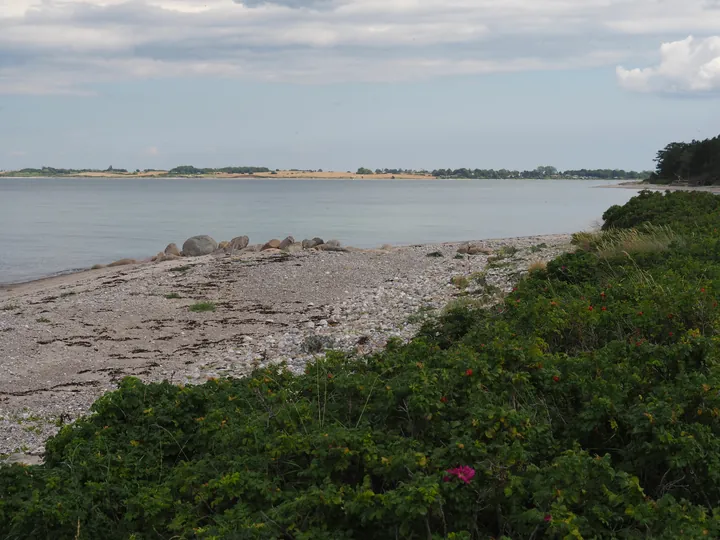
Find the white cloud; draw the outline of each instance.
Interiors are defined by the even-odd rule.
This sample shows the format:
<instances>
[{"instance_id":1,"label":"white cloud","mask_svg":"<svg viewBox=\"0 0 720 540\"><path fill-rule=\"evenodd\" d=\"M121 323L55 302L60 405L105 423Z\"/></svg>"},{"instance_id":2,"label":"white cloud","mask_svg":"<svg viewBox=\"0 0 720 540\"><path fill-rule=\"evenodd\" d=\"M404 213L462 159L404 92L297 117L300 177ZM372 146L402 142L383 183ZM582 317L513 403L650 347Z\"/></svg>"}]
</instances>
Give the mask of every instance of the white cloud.
<instances>
[{"instance_id":1,"label":"white cloud","mask_svg":"<svg viewBox=\"0 0 720 540\"><path fill-rule=\"evenodd\" d=\"M665 43L660 48L660 65L641 69L626 69L622 67L617 67L617 75L620 85L629 90L641 92L690 93L706 93L720 91L720 35L703 39L696 39L691 36L684 40Z\"/></svg>"},{"instance_id":2,"label":"white cloud","mask_svg":"<svg viewBox=\"0 0 720 540\"><path fill-rule=\"evenodd\" d=\"M664 39L692 33L702 35L720 27L720 8L707 0L234 0L0 0L0 93L92 93L92 83L164 77L239 77L258 80L303 82L394 81L450 75L532 70L552 70L615 65L646 56ZM662 17L657 2L662 1Z\"/></svg>"}]
</instances>

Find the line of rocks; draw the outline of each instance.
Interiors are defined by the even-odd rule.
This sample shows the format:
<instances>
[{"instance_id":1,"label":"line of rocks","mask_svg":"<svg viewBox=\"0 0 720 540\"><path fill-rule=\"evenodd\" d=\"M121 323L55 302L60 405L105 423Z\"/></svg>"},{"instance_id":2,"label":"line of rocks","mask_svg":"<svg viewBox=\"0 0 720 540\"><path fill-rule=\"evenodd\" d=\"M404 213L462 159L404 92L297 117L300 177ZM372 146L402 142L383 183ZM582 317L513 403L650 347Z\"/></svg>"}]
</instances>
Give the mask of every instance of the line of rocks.
<instances>
[{"instance_id":1,"label":"line of rocks","mask_svg":"<svg viewBox=\"0 0 720 540\"><path fill-rule=\"evenodd\" d=\"M170 243L164 250L148 260L139 260L128 258L121 259L106 265L99 264L92 267L92 269L101 269L107 267L115 267L146 262L162 262L176 260L185 257L199 257L207 255L231 255L247 253L268 252L278 252L293 253L308 250L333 251L337 252L348 251L338 240L325 241L318 237L297 242L293 237L289 236L282 240L272 239L264 244L256 244L250 245L248 236L238 236L229 241L216 242L210 235L198 235L187 239L183 244L181 251L175 243Z\"/></svg>"}]
</instances>

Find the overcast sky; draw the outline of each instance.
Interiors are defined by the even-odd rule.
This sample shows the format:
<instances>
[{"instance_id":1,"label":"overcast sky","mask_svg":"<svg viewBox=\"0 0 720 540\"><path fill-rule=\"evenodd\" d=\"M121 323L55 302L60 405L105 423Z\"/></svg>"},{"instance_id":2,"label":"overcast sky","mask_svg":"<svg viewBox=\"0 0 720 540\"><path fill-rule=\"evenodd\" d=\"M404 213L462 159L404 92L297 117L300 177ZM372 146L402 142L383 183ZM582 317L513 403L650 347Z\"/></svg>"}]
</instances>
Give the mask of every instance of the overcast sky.
<instances>
[{"instance_id":1,"label":"overcast sky","mask_svg":"<svg viewBox=\"0 0 720 540\"><path fill-rule=\"evenodd\" d=\"M651 168L655 151L669 142L720 134L720 0L4 0L0 0L0 170L27 166L161 168L182 164L201 166L249 165L346 170L366 167L436 168L440 167L529 168L548 163L562 169L585 167Z\"/></svg>"}]
</instances>

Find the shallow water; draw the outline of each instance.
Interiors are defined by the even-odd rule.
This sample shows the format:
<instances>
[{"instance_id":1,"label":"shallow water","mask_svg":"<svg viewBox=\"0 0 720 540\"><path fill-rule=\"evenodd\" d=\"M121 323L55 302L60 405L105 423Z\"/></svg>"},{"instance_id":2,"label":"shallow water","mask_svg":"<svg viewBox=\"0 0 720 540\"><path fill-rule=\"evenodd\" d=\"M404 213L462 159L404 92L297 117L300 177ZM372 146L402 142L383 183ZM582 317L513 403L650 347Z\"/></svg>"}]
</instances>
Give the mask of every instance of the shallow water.
<instances>
[{"instance_id":1,"label":"shallow water","mask_svg":"<svg viewBox=\"0 0 720 540\"><path fill-rule=\"evenodd\" d=\"M246 234L254 244L291 235L298 239L319 236L357 247L375 247L384 244L427 243L575 232L595 225L609 205L626 203L637 191L626 189L594 189L609 182L558 180L446 180L422 181L142 179L0 179L0 283L24 281L124 258L145 258L160 252L171 241L180 245L187 237L207 233L219 241Z\"/></svg>"}]
</instances>

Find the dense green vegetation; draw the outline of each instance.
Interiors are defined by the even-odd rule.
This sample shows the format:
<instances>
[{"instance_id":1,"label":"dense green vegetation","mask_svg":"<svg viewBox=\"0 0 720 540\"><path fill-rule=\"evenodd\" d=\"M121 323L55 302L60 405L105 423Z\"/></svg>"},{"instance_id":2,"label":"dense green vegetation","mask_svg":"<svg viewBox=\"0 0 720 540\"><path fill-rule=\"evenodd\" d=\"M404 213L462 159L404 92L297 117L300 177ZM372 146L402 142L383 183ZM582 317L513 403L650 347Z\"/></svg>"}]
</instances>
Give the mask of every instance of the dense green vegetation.
<instances>
[{"instance_id":1,"label":"dense green vegetation","mask_svg":"<svg viewBox=\"0 0 720 540\"><path fill-rule=\"evenodd\" d=\"M692 185L711 185L720 184L720 136L699 141L695 140L689 143L680 143L676 142L669 144L663 149L659 151L655 160L657 164L656 170L648 180L654 183L686 183Z\"/></svg>"},{"instance_id":2,"label":"dense green vegetation","mask_svg":"<svg viewBox=\"0 0 720 540\"><path fill-rule=\"evenodd\" d=\"M35 168L27 168L16 171L12 171L4 173L0 173L0 177L4 175L35 177L42 176L50 177L61 176L69 176L76 175L80 173L95 172L120 173L127 173L127 169L114 169L111 165L107 170L85 169L69 169L49 167Z\"/></svg>"},{"instance_id":3,"label":"dense green vegetation","mask_svg":"<svg viewBox=\"0 0 720 540\"><path fill-rule=\"evenodd\" d=\"M652 172L648 171L639 172L614 169L599 169L591 170L585 169L560 171L556 168L551 166L540 166L535 169L522 171L502 169L498 170L490 169L440 169L432 171L432 176L447 178L507 179L542 179L551 178L572 179L576 178L591 179L623 179L628 180L648 178Z\"/></svg>"},{"instance_id":4,"label":"dense green vegetation","mask_svg":"<svg viewBox=\"0 0 720 540\"><path fill-rule=\"evenodd\" d=\"M94 414L66 427L48 443L44 466L0 466L0 538L123 538L463 539L515 538L716 538L720 536L720 316L720 199L708 193L642 193L624 206L607 210L603 232L575 235L578 250L534 269L499 305L483 306L479 297L467 296L427 323L410 344L390 343L384 352L362 359L334 353L295 376L281 367L259 370L243 380L221 379L197 387L142 383L131 377L93 406Z\"/></svg>"},{"instance_id":5,"label":"dense green vegetation","mask_svg":"<svg viewBox=\"0 0 720 540\"><path fill-rule=\"evenodd\" d=\"M186 165L176 167L168 171L168 175L208 175L220 173L235 174L249 174L270 172L270 169L263 167L235 167L213 168L197 168L193 166Z\"/></svg>"},{"instance_id":6,"label":"dense green vegetation","mask_svg":"<svg viewBox=\"0 0 720 540\"><path fill-rule=\"evenodd\" d=\"M510 179L536 179L540 178L589 179L646 179L651 175L650 171L639 172L614 169L607 169L587 170L589 169L558 171L555 167L543 166L529 171L481 169L438 169L433 171L406 169L378 169L374 171L368 168L360 167L356 174L361 175L384 174L400 175L405 174L434 176L444 178ZM267 167L244 167L200 168L189 165L184 165L173 168L160 176L180 176L210 175L223 173L232 174L251 174L272 172ZM23 169L18 171L0 172L0 176L70 176L88 172L127 173L127 169L114 169L110 166L107 170L85 169L64 169L48 167L44 167L40 169ZM151 168L142 172L154 172ZM300 169L289 169L294 172ZM324 172L320 169L316 172ZM135 173L141 172L137 169Z\"/></svg>"}]
</instances>

